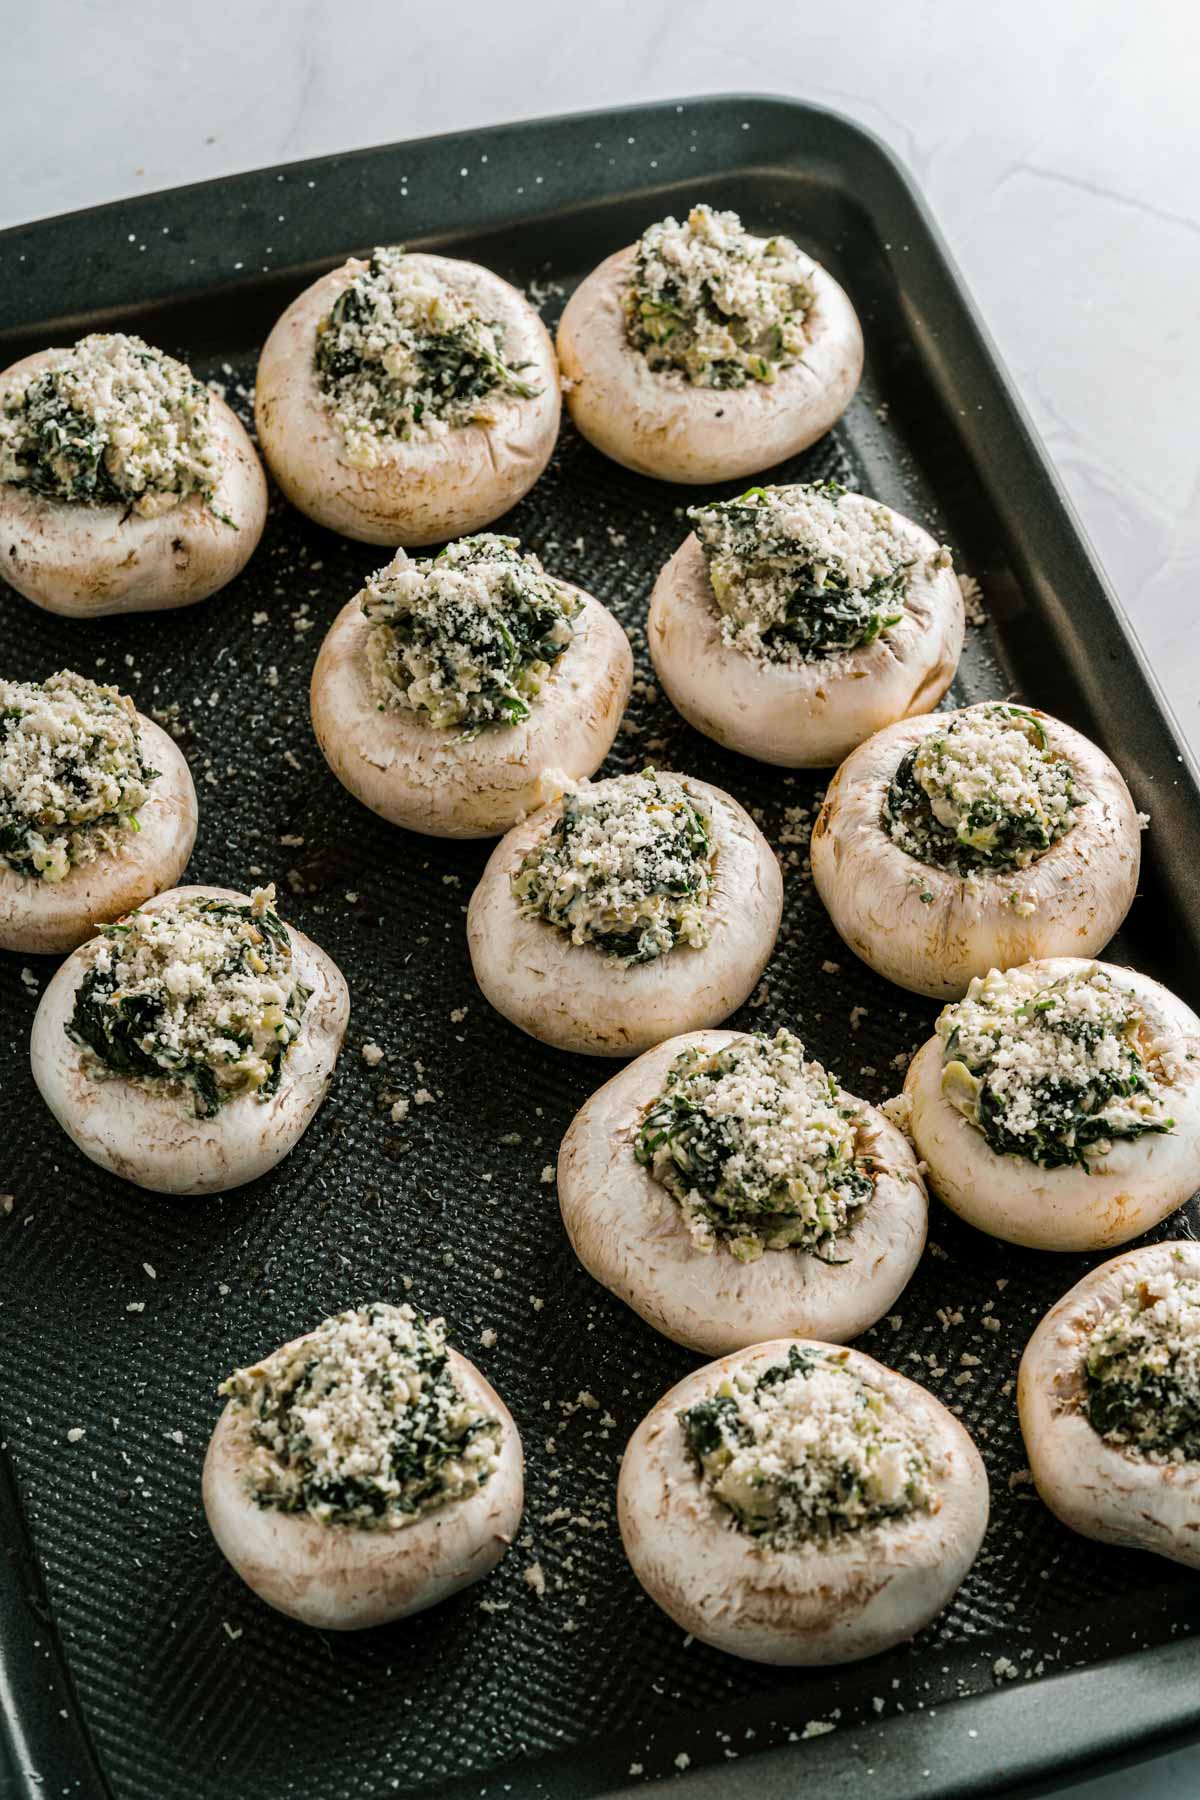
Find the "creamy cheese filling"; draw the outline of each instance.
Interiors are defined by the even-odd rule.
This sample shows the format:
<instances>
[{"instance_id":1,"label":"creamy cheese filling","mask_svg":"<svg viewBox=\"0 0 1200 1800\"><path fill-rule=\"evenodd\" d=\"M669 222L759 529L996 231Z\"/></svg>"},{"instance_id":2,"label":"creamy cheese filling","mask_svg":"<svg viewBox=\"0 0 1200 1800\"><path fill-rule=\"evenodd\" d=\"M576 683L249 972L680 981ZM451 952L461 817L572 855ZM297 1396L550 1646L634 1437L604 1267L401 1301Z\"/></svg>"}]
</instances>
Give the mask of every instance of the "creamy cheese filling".
<instances>
[{"instance_id":1,"label":"creamy cheese filling","mask_svg":"<svg viewBox=\"0 0 1200 1800\"><path fill-rule=\"evenodd\" d=\"M1121 1301L1101 1319L1087 1339L1085 1361L1088 1418L1094 1429L1111 1444L1155 1462L1171 1463L1200 1461L1200 1280L1169 1269L1131 1283Z\"/></svg>"},{"instance_id":2,"label":"creamy cheese filling","mask_svg":"<svg viewBox=\"0 0 1200 1800\"><path fill-rule=\"evenodd\" d=\"M787 237L757 238L743 228L737 215L697 204L682 224L671 217L650 226L640 239L629 281L622 297L629 343L644 355L651 369L702 387L737 389L752 381L768 383L803 356L807 343L807 321L813 305L811 260Z\"/></svg>"},{"instance_id":3,"label":"creamy cheese filling","mask_svg":"<svg viewBox=\"0 0 1200 1800\"><path fill-rule=\"evenodd\" d=\"M943 1055L942 1090L946 1098L977 1128L996 1153L1018 1155L1049 1169L1075 1163L1085 1168L1109 1154L1115 1142L1171 1130L1156 1054L1148 1053L1149 1029L1133 995L1102 968L1095 966L1047 984L1035 971L1018 968L974 978L964 999L943 1009L936 1025Z\"/></svg>"},{"instance_id":4,"label":"creamy cheese filling","mask_svg":"<svg viewBox=\"0 0 1200 1800\"><path fill-rule=\"evenodd\" d=\"M817 1062L805 1062L802 1042L784 1029L772 1039L748 1038L709 1054L696 1047L683 1051L672 1064L664 1087L643 1116L635 1141L635 1154L679 1204L691 1241L707 1254L723 1243L740 1261L755 1261L766 1250L802 1249L828 1261L844 1261L839 1242L874 1191L874 1176L857 1145L858 1109L840 1102L836 1083Z\"/></svg>"},{"instance_id":5,"label":"creamy cheese filling","mask_svg":"<svg viewBox=\"0 0 1200 1800\"><path fill-rule=\"evenodd\" d=\"M307 1514L326 1525L392 1531L403 1529L439 1507L470 1496L485 1484L498 1466L502 1433L500 1420L468 1399L458 1385L446 1351L444 1320L429 1320L411 1306L379 1304L329 1317L312 1334L233 1374L218 1389L249 1413L253 1451L244 1475L248 1491L260 1506Z\"/></svg>"},{"instance_id":6,"label":"creamy cheese filling","mask_svg":"<svg viewBox=\"0 0 1200 1800\"><path fill-rule=\"evenodd\" d=\"M856 498L847 506L845 490L835 483L753 488L733 500L695 507L689 511L704 558L724 643L746 654L774 662L797 663L855 650L868 644L903 618L905 599L916 557L897 532L885 507ZM934 559L936 566L947 566L950 553L940 549Z\"/></svg>"},{"instance_id":7,"label":"creamy cheese filling","mask_svg":"<svg viewBox=\"0 0 1200 1800\"><path fill-rule=\"evenodd\" d=\"M150 798L150 784L159 774L144 761L140 729L131 699L65 669L39 683L0 679L0 865L16 873L50 883L62 882L72 869L118 849L126 833L138 829L137 814Z\"/></svg>"},{"instance_id":8,"label":"creamy cheese filling","mask_svg":"<svg viewBox=\"0 0 1200 1800\"><path fill-rule=\"evenodd\" d=\"M927 1451L916 1428L879 1389L869 1384L850 1366L847 1351L816 1351L793 1345L786 1359L760 1370L742 1368L725 1378L710 1396L679 1412L680 1423L704 1487L734 1527L770 1550L799 1550L919 1512L936 1512L940 1506Z\"/></svg>"},{"instance_id":9,"label":"creamy cheese filling","mask_svg":"<svg viewBox=\"0 0 1200 1800\"><path fill-rule=\"evenodd\" d=\"M419 711L436 727L463 727L471 731L494 724L513 725L527 718L557 660L570 642L581 601L570 590L547 576L536 556L522 551L516 538L485 534L459 540L428 562L399 558L367 582L362 609L372 624L366 647L371 684L380 710Z\"/></svg>"},{"instance_id":10,"label":"creamy cheese filling","mask_svg":"<svg viewBox=\"0 0 1200 1800\"><path fill-rule=\"evenodd\" d=\"M1085 796L1069 758L1051 748L1038 715L1020 707L987 702L953 714L944 730L926 736L900 760L885 801L883 823L893 842L921 862L967 875L982 869L1017 869L1026 867L1072 829Z\"/></svg>"},{"instance_id":11,"label":"creamy cheese filling","mask_svg":"<svg viewBox=\"0 0 1200 1800\"><path fill-rule=\"evenodd\" d=\"M714 856L708 816L675 776L648 769L639 774L615 777L583 785L564 796L559 817L544 837L529 852L512 878L512 891L521 909L568 933L574 945L593 945L627 965L654 960L679 945L701 948L708 940L707 912Z\"/></svg>"},{"instance_id":12,"label":"creamy cheese filling","mask_svg":"<svg viewBox=\"0 0 1200 1800\"><path fill-rule=\"evenodd\" d=\"M213 430L211 395L185 365L134 336L117 333L86 336L6 394L0 414L0 480L55 500L78 504L127 506L142 517L157 517L195 493L210 503L221 478L221 452Z\"/></svg>"},{"instance_id":13,"label":"creamy cheese filling","mask_svg":"<svg viewBox=\"0 0 1200 1800\"><path fill-rule=\"evenodd\" d=\"M167 907L133 912L116 923L99 926L101 939L79 988L67 1035L85 1049L84 1068L95 1078L116 1077L188 1091L195 1115L208 1118L233 1097L247 1092L264 1101L279 1088L286 1055L301 1033L304 1009L311 992L297 980L289 931L274 910L274 888L257 889L248 903L214 898L185 899Z\"/></svg>"},{"instance_id":14,"label":"creamy cheese filling","mask_svg":"<svg viewBox=\"0 0 1200 1800\"><path fill-rule=\"evenodd\" d=\"M532 398L542 391L522 375L528 364L507 362L505 322L483 317L472 300L431 269L409 258L402 247L381 247L341 292L316 331L315 368L331 416L343 435L346 457L355 467L375 467L390 443L431 438L471 423L494 423L498 397Z\"/></svg>"}]
</instances>

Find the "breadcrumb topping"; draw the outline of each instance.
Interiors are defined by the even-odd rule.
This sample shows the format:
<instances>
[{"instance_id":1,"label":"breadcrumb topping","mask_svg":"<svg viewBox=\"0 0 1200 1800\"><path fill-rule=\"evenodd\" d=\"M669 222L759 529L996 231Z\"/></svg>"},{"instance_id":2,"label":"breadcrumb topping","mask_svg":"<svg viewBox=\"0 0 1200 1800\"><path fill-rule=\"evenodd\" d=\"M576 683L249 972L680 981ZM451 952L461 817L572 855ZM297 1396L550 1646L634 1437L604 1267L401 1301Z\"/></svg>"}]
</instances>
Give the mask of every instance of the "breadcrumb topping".
<instances>
[{"instance_id":1,"label":"breadcrumb topping","mask_svg":"<svg viewBox=\"0 0 1200 1800\"><path fill-rule=\"evenodd\" d=\"M732 500L689 509L705 562L725 644L765 661L797 663L865 647L904 617L904 604L916 558L895 527L887 507L850 495L835 482L752 489ZM938 550L935 560L940 567L949 562L949 552Z\"/></svg>"},{"instance_id":2,"label":"breadcrumb topping","mask_svg":"<svg viewBox=\"0 0 1200 1800\"><path fill-rule=\"evenodd\" d=\"M1047 984L1035 969L994 970L973 980L964 999L945 1007L936 1023L943 1054L942 1090L949 1102L980 1130L996 1153L1018 1155L1047 1168L1076 1164L1084 1168L1108 1155L1117 1141L1171 1130L1174 1121L1167 1115L1158 1047L1150 1051L1148 1026L1134 995L1106 970L1095 964Z\"/></svg>"},{"instance_id":3,"label":"breadcrumb topping","mask_svg":"<svg viewBox=\"0 0 1200 1800\"><path fill-rule=\"evenodd\" d=\"M837 1084L817 1062L805 1062L802 1042L783 1028L772 1039L751 1036L709 1054L693 1046L674 1059L662 1090L645 1112L635 1140L635 1156L677 1200L694 1246L707 1254L723 1243L739 1261L755 1261L767 1250L802 1249L830 1262L847 1260L838 1244L874 1191L874 1175L857 1153L858 1109L839 1100Z\"/></svg>"},{"instance_id":4,"label":"breadcrumb topping","mask_svg":"<svg viewBox=\"0 0 1200 1800\"><path fill-rule=\"evenodd\" d=\"M366 648L372 688L381 710L398 709L425 713L434 727L476 730L493 724L514 725L527 718L553 668L572 639L582 602L573 592L547 575L535 554L524 552L516 538L484 534L458 540L429 561L411 561L401 551L393 563L367 581L361 609L372 623Z\"/></svg>"},{"instance_id":5,"label":"breadcrumb topping","mask_svg":"<svg viewBox=\"0 0 1200 1800\"><path fill-rule=\"evenodd\" d=\"M500 1419L468 1399L457 1384L446 1348L444 1320L427 1318L412 1306L378 1303L325 1318L315 1331L226 1379L218 1393L250 1411L253 1452L245 1473L246 1487L258 1505L286 1512L305 1512L323 1524L370 1530L401 1530L434 1510L479 1491L498 1467L502 1433Z\"/></svg>"},{"instance_id":6,"label":"breadcrumb topping","mask_svg":"<svg viewBox=\"0 0 1200 1800\"><path fill-rule=\"evenodd\" d=\"M69 349L53 352L53 360L5 396L0 416L0 480L56 500L85 505L127 505L142 517L152 518L170 510L194 492L210 502L222 475L220 451L212 431L211 395L184 364L132 335L116 333L88 335Z\"/></svg>"},{"instance_id":7,"label":"breadcrumb topping","mask_svg":"<svg viewBox=\"0 0 1200 1800\"><path fill-rule=\"evenodd\" d=\"M208 1118L236 1094L251 1093L263 1101L278 1089L287 1053L299 1036L310 991L297 980L289 931L274 911L274 887L256 890L248 903L201 896L151 910L137 910L114 924L101 924L99 943L78 991L67 1035L85 1049L84 1067L95 1078L116 1077L188 1091L196 1115Z\"/></svg>"},{"instance_id":8,"label":"breadcrumb topping","mask_svg":"<svg viewBox=\"0 0 1200 1800\"><path fill-rule=\"evenodd\" d=\"M779 371L801 359L807 344L806 323L814 301L810 283L814 264L788 237L759 238L745 230L735 212L718 212L703 204L693 207L682 224L671 216L650 226L642 235L623 300L628 338L654 371L703 387L737 389L752 381L773 383Z\"/></svg>"},{"instance_id":9,"label":"breadcrumb topping","mask_svg":"<svg viewBox=\"0 0 1200 1800\"><path fill-rule=\"evenodd\" d=\"M1172 1463L1200 1461L1200 1279L1170 1268L1131 1282L1119 1303L1101 1319L1087 1339L1085 1362L1088 1418L1095 1430L1111 1444L1153 1462Z\"/></svg>"},{"instance_id":10,"label":"breadcrumb topping","mask_svg":"<svg viewBox=\"0 0 1200 1800\"><path fill-rule=\"evenodd\" d=\"M317 375L335 423L343 434L347 459L357 468L375 467L390 442L429 439L468 424L495 422L497 396L532 398L542 391L522 377L527 364L505 361L506 323L482 317L471 297L437 271L407 256L403 247L379 247L344 288L317 327L315 353Z\"/></svg>"},{"instance_id":11,"label":"breadcrumb topping","mask_svg":"<svg viewBox=\"0 0 1200 1800\"><path fill-rule=\"evenodd\" d=\"M1024 869L1072 829L1085 796L1069 758L1051 747L1037 714L1009 704L987 703L960 710L943 730L926 736L900 760L885 801L883 823L894 844L919 861L966 875L984 869Z\"/></svg>"},{"instance_id":12,"label":"breadcrumb topping","mask_svg":"<svg viewBox=\"0 0 1200 1800\"><path fill-rule=\"evenodd\" d=\"M627 965L655 960L680 945L701 949L708 941L707 911L714 853L708 816L678 776L650 770L583 784L563 797L560 814L544 837L531 849L512 878L512 892L521 909L568 933L573 945L594 945Z\"/></svg>"},{"instance_id":13,"label":"breadcrumb topping","mask_svg":"<svg viewBox=\"0 0 1200 1800\"><path fill-rule=\"evenodd\" d=\"M112 686L103 686L65 669L38 683L0 679L0 864L18 873L50 883L62 882L72 869L118 849L125 832L137 830L137 814L150 798L150 784L159 774L144 761L140 729L133 702Z\"/></svg>"},{"instance_id":14,"label":"breadcrumb topping","mask_svg":"<svg viewBox=\"0 0 1200 1800\"><path fill-rule=\"evenodd\" d=\"M679 1413L680 1424L706 1490L734 1527L770 1550L792 1551L815 1547L846 1533L882 1526L916 1512L936 1512L941 1505L932 1477L927 1449L917 1428L884 1393L850 1366L848 1352L816 1350L792 1345L786 1359L761 1369L741 1368L723 1380L712 1395Z\"/></svg>"}]
</instances>

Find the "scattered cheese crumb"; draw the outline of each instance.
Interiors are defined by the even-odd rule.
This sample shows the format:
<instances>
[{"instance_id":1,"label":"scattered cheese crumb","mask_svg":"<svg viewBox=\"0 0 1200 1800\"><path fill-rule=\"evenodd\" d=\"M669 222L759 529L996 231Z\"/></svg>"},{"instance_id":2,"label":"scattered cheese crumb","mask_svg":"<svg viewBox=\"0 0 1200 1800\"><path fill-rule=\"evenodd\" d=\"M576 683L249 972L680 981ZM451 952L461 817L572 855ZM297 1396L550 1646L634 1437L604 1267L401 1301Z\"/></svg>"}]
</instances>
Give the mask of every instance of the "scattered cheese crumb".
<instances>
[{"instance_id":1,"label":"scattered cheese crumb","mask_svg":"<svg viewBox=\"0 0 1200 1800\"><path fill-rule=\"evenodd\" d=\"M376 1043L370 1041L363 1044L361 1051L362 1060L370 1068L375 1068L382 1062L385 1053Z\"/></svg>"},{"instance_id":2,"label":"scattered cheese crumb","mask_svg":"<svg viewBox=\"0 0 1200 1800\"><path fill-rule=\"evenodd\" d=\"M523 1579L538 1598L544 1597L547 1585L545 1574L539 1560L526 1567L523 1573Z\"/></svg>"}]
</instances>

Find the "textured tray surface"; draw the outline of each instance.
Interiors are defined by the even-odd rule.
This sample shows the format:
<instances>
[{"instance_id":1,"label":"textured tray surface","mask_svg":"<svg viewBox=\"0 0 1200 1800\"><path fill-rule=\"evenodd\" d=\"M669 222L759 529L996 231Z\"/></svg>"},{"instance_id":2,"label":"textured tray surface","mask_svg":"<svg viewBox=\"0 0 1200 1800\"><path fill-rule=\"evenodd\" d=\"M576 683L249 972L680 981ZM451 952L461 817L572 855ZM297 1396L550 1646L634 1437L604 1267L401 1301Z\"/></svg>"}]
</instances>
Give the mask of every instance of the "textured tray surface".
<instances>
[{"instance_id":1,"label":"textured tray surface","mask_svg":"<svg viewBox=\"0 0 1200 1800\"><path fill-rule=\"evenodd\" d=\"M1195 1590L1162 1564L1091 1546L1058 1527L1025 1485L1012 1384L1035 1318L1089 1265L999 1247L934 1210L929 1253L893 1316L860 1342L959 1409L987 1460L995 1509L983 1555L949 1610L916 1645L854 1671L780 1676L687 1643L641 1593L625 1563L613 1517L616 1471L626 1437L653 1399L695 1365L590 1281L571 1256L544 1173L575 1110L612 1068L552 1053L494 1016L473 986L463 912L488 847L430 842L391 830L348 798L324 766L307 723L307 679L324 628L382 556L314 528L275 497L264 542L241 580L214 601L178 614L84 625L43 615L0 588L4 669L28 677L65 665L118 682L176 732L197 776L202 822L188 879L237 885L275 879L283 911L334 955L352 983L352 1029L328 1102L298 1149L272 1177L220 1200L171 1203L125 1188L77 1155L43 1110L25 1067L29 1023L51 965L0 957L0 1187L16 1197L0 1228L4 1435L77 1692L110 1784L120 1800L366 1796L412 1790L510 1762L620 1735L573 1791L641 1764L648 1774L787 1741L815 1719L878 1733L879 1717L1168 1637ZM518 1418L529 1464L522 1540L486 1583L412 1623L349 1638L312 1634L267 1611L242 1587L211 1544L199 1502L199 1470L224 1374L342 1307L404 1295L447 1317L452 1338L496 1383ZM718 782L750 807L785 862L786 921L763 985L735 1025L795 1028L850 1089L876 1102L899 1089L905 1057L927 1036L936 1008L886 986L842 948L806 877L806 835L824 781L753 766L693 734L653 690L641 629L652 578L685 533L688 497L607 464L566 426L548 475L505 522L557 573L591 590L623 619L637 651L639 683L610 771L652 760ZM788 229L841 269L864 313L872 355L863 392L834 436L771 478L834 478L878 492L950 539L958 565L981 577L995 624L971 632L953 703L1016 691L1049 705L1064 679L989 530L987 508L942 442L889 300L873 337L870 275L828 217L801 214L779 180L746 176L704 186L756 226ZM300 278L235 314L163 316L153 335L217 380L245 414L261 326ZM521 282L553 280L546 317L578 274L657 212L643 204L614 212L558 256L544 231L523 226L497 246L444 238ZM1149 892L1120 955L1143 964L1166 919ZM389 1097L432 1093L394 1126ZM538 1560L549 1584L539 1599L522 1575ZM375 1070L359 1054L368 1040L386 1052Z\"/></svg>"}]
</instances>

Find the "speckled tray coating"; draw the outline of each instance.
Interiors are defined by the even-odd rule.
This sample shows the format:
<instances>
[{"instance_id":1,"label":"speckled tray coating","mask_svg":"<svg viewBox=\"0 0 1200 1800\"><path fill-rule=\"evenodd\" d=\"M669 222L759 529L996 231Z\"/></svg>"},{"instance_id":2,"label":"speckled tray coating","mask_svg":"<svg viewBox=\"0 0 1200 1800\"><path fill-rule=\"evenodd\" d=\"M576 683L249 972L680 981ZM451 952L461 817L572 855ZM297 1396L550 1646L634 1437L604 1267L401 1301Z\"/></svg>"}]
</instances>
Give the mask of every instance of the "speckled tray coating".
<instances>
[{"instance_id":1,"label":"speckled tray coating","mask_svg":"<svg viewBox=\"0 0 1200 1800\"><path fill-rule=\"evenodd\" d=\"M9 1603L0 1643L15 1661L22 1727L50 1770L123 1800L332 1800L422 1792L591 1795L690 1764L731 1793L736 1771L763 1796L820 1771L822 1794L886 1758L897 1800L935 1763L926 1793L980 1792L1013 1769L1049 1768L1117 1726L1033 1748L985 1709L997 1741L973 1763L949 1701L1166 1640L1185 1627L1197 1585L1166 1565L1073 1538L1032 1497L1012 1391L1020 1353L1037 1318L1095 1259L1044 1257L991 1243L934 1207L929 1251L895 1315L859 1342L963 1411L993 1480L993 1520L982 1556L948 1612L912 1646L857 1669L780 1675L687 1643L641 1593L623 1558L614 1519L616 1469L627 1435L658 1395L700 1360L659 1338L587 1277L570 1254L547 1173L572 1114L612 1068L547 1050L489 1012L469 973L463 911L489 846L407 837L352 802L327 770L307 724L307 680L323 630L382 555L313 527L275 496L262 548L226 594L182 613L86 624L43 615L0 586L0 640L6 672L31 677L65 665L117 681L175 730L194 768L202 813L189 881L277 881L283 910L335 957L352 984L352 1026L329 1100L298 1149L271 1177L215 1202L155 1200L104 1175L74 1152L39 1104L25 1062L29 1023L51 965L0 957L0 1189L14 1197L0 1224L0 1419L19 1504L0 1495ZM1177 896L1200 855L1200 830L1185 770L1170 789L1175 748L1093 570L1021 428L922 219L880 151L829 114L778 103L723 100L515 128L238 178L0 236L0 344L5 365L67 313L58 341L100 321L133 326L220 381L244 418L257 346L275 314L316 271L374 241L407 237L485 261L533 290L551 322L569 285L652 218L701 196L739 207L755 229L787 229L831 264L862 311L869 353L863 390L834 434L771 479L834 478L884 497L947 539L983 588L991 623L972 628L951 705L1014 691L1103 736L1160 833L1126 937L1113 953L1164 977L1196 1004L1198 980ZM320 1637L265 1610L226 1567L203 1525L198 1477L223 1375L344 1306L406 1295L448 1318L451 1336L506 1396L529 1457L526 1533L492 1578L431 1615L358 1637ZM607 464L566 426L547 476L506 521L554 571L596 593L628 626L639 663L634 699L608 771L654 759L725 786L752 810L786 863L785 925L764 983L735 1026L795 1028L849 1088L876 1102L895 1092L937 1009L878 980L842 947L807 881L804 844L823 780L753 765L700 739L654 693L641 630L653 577L686 532L685 494ZM1106 656L1137 717L1100 717ZM1011 513L1036 475L1045 513L1019 536ZM855 156L895 185L893 217L852 168ZM946 1735L913 1750L914 1712L933 1706ZM432 1094L393 1125L391 1096ZM944 296L943 333L931 332L928 293ZM1147 1703L1124 1736L1163 1726ZM41 1569L21 1560L21 1513ZM523 1578L536 1560L548 1581L543 1598Z\"/></svg>"}]
</instances>

